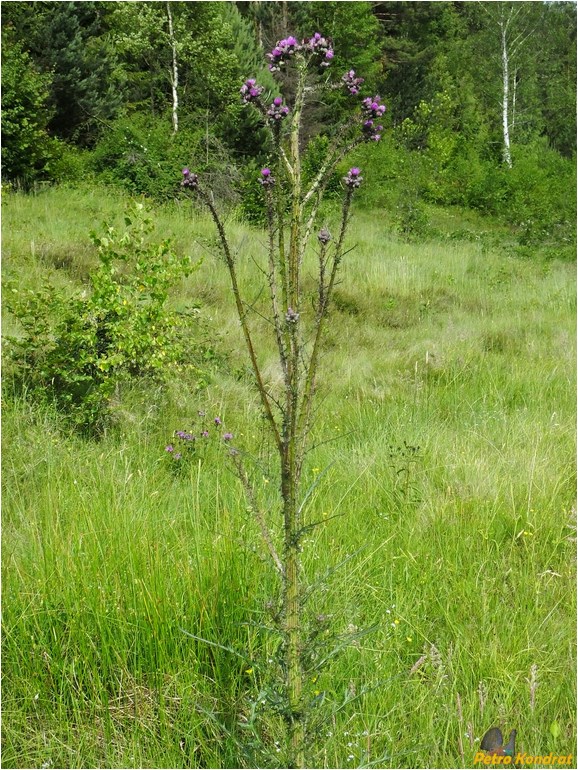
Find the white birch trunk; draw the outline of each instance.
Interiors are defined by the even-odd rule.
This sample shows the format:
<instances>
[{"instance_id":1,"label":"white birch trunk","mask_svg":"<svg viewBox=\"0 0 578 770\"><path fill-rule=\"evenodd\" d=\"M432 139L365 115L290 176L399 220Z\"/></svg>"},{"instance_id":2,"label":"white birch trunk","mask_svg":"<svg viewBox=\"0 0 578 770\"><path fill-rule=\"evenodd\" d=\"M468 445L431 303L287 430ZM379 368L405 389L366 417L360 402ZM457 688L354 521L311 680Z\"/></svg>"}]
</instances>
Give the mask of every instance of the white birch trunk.
<instances>
[{"instance_id":1,"label":"white birch trunk","mask_svg":"<svg viewBox=\"0 0 578 770\"><path fill-rule=\"evenodd\" d=\"M508 167L512 167L510 144L509 107L509 65L507 32L508 22L504 20L503 12L500 20L501 38L502 82L502 116L503 138L503 158Z\"/></svg>"},{"instance_id":2,"label":"white birch trunk","mask_svg":"<svg viewBox=\"0 0 578 770\"><path fill-rule=\"evenodd\" d=\"M173 104L172 111L173 134L178 133L178 108L179 104L178 99L178 67L176 43L174 33L172 15L170 6L170 2L166 2L169 28L169 35L172 51L172 73L171 80Z\"/></svg>"}]
</instances>

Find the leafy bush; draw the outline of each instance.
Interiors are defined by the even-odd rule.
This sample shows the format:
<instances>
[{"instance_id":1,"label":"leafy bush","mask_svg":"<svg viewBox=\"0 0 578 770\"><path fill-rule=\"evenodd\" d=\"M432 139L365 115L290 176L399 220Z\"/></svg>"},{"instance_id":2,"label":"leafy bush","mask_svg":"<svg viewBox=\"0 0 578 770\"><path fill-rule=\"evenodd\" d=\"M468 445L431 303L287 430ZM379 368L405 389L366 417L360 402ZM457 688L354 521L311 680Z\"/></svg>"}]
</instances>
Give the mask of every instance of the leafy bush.
<instances>
[{"instance_id":1,"label":"leafy bush","mask_svg":"<svg viewBox=\"0 0 578 770\"><path fill-rule=\"evenodd\" d=\"M195 363L202 356L201 345L191 344L193 311L178 313L167 309L168 291L177 281L197 268L188 257L179 258L172 252L169 240L153 244L148 237L154 228L142 204L136 203L125 214L126 230L122 233L107 225L104 235L90 234L98 250L99 266L90 278L92 286L90 294L68 296L48 283L41 291L23 293L14 285L8 287L6 305L23 327L23 335L8 337L7 353L16 368L15 382L25 387L38 399L53 399L57 407L69 414L77 427L93 432L101 430L110 416L110 407L122 383L140 376L163 382L173 372L188 368L199 373Z\"/></svg>"},{"instance_id":2,"label":"leafy bush","mask_svg":"<svg viewBox=\"0 0 578 770\"><path fill-rule=\"evenodd\" d=\"M401 199L398 205L397 229L404 238L410 241L417 241L425 239L432 234L429 218L421 201L415 198Z\"/></svg>"},{"instance_id":3,"label":"leafy bush","mask_svg":"<svg viewBox=\"0 0 578 770\"><path fill-rule=\"evenodd\" d=\"M50 176L49 167L52 160L59 155L60 146L58 141L48 135L47 124L51 113L47 105L50 77L39 73L35 68L29 55L18 42L14 41L8 29L3 29L2 40L3 47L2 68L2 179L17 182L27 189L36 178L46 178Z\"/></svg>"},{"instance_id":4,"label":"leafy bush","mask_svg":"<svg viewBox=\"0 0 578 770\"><path fill-rule=\"evenodd\" d=\"M514 148L513 167L507 172L508 195L507 210L502 213L514 224L520 228L520 240L523 245L557 242L571 246L574 252L576 213L576 200L574 192L576 188L576 172L575 163L562 157L557 151L550 149L545 141L538 141L531 145Z\"/></svg>"},{"instance_id":5,"label":"leafy bush","mask_svg":"<svg viewBox=\"0 0 578 770\"><path fill-rule=\"evenodd\" d=\"M91 167L91 157L90 153L71 144L62 141L59 142L60 148L60 153L50 164L50 177L57 183L67 185L73 187L77 185L83 185L94 177L94 173Z\"/></svg>"},{"instance_id":6,"label":"leafy bush","mask_svg":"<svg viewBox=\"0 0 578 770\"><path fill-rule=\"evenodd\" d=\"M222 144L192 120L188 126L184 121L176 135L171 133L169 118L152 120L149 116L136 115L117 120L96 147L92 156L92 166L105 183L121 186L134 195L144 195L158 201L174 200L179 189L179 181L182 168L189 164L210 172L216 195L221 198L234 199L235 167Z\"/></svg>"},{"instance_id":7,"label":"leafy bush","mask_svg":"<svg viewBox=\"0 0 578 770\"><path fill-rule=\"evenodd\" d=\"M240 190L241 194L240 199L239 209L241 217L248 223L257 226L265 226L267 217L266 211L265 192L261 185L255 184L255 180L259 178L259 172L261 167L256 161L248 161L244 166L241 175Z\"/></svg>"}]
</instances>

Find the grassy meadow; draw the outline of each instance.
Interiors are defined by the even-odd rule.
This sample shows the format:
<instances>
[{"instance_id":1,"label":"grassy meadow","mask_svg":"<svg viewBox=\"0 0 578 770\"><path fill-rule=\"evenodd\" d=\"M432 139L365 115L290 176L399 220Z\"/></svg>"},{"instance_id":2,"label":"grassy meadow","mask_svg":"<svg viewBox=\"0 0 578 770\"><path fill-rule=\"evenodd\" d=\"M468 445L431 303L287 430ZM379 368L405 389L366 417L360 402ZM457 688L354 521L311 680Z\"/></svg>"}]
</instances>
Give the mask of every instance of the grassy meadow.
<instances>
[{"instance_id":1,"label":"grassy meadow","mask_svg":"<svg viewBox=\"0 0 578 770\"><path fill-rule=\"evenodd\" d=\"M518 730L518 749L529 754L576 754L575 267L567 262L516 257L514 235L499 223L459 211L430 210L436 238L410 243L396 235L392 212L357 210L348 235L353 248L344 262L323 352L315 421L304 478L307 521L318 522L304 542L305 580L310 583L309 617L327 616L338 639L351 631L375 628L347 645L307 684L321 702L308 756L311 767L470 767L481 736L492 726ZM223 357L207 363L208 386L177 380L164 389L128 392L118 410L118 425L97 442L75 435L60 417L4 390L2 516L3 617L2 760L4 767L219 768L284 766L276 717L265 714L254 732L250 715L276 661L277 638L266 630L278 586L238 480L225 456L214 450L180 474L172 473L164 448L176 430L189 428L199 409L219 417L253 456L261 503L277 525L277 473L253 390L225 267L217 259L212 223L184 202L155 210L159 238L173 237L178 252L204 258L203 265L174 292L175 307L199 302L201 319ZM55 189L31 197L7 193L2 203L3 277L37 289L48 276L59 285L81 286L97 259L87 233L109 217L120 221L126 199L105 189ZM229 218L245 295L258 305L266 235ZM280 377L266 324L254 315L259 354L270 384ZM190 638L180 629L242 653L246 658ZM327 653L322 631L315 647L320 660ZM15 330L14 320L4 314L4 334ZM311 292L314 286L315 254L311 254Z\"/></svg>"}]
</instances>

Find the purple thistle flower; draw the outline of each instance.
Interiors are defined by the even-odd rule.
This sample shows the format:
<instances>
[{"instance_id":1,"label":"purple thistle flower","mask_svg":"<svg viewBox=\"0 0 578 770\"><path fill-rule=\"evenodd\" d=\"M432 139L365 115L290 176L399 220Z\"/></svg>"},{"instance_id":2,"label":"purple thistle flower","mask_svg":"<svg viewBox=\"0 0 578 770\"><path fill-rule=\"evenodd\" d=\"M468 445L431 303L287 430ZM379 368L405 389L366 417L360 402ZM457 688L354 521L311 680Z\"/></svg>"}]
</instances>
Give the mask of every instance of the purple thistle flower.
<instances>
[{"instance_id":1,"label":"purple thistle flower","mask_svg":"<svg viewBox=\"0 0 578 770\"><path fill-rule=\"evenodd\" d=\"M331 235L329 231L325 228L324 228L319 231L318 236L317 236L319 241L324 245L326 245L331 239Z\"/></svg>"},{"instance_id":2,"label":"purple thistle flower","mask_svg":"<svg viewBox=\"0 0 578 770\"><path fill-rule=\"evenodd\" d=\"M382 104L379 96L372 97L374 98L369 97L363 100L362 105L362 112L365 119L362 125L362 130L366 140L380 141L381 133L383 126L379 125L375 125L375 119L382 117L386 110L386 106Z\"/></svg>"},{"instance_id":3,"label":"purple thistle flower","mask_svg":"<svg viewBox=\"0 0 578 770\"><path fill-rule=\"evenodd\" d=\"M357 95L359 92L359 88L364 81L364 79L356 76L355 70L351 70L344 74L341 79L345 86L349 91L350 95Z\"/></svg>"},{"instance_id":4,"label":"purple thistle flower","mask_svg":"<svg viewBox=\"0 0 578 770\"><path fill-rule=\"evenodd\" d=\"M267 112L267 116L271 122L275 122L281 120L287 116L289 112L289 108L282 105L282 97L276 97Z\"/></svg>"},{"instance_id":5,"label":"purple thistle flower","mask_svg":"<svg viewBox=\"0 0 578 770\"><path fill-rule=\"evenodd\" d=\"M257 85L255 78L250 78L244 82L240 89L240 93L244 102L249 103L256 101L263 92L264 91L264 87Z\"/></svg>"},{"instance_id":6,"label":"purple thistle flower","mask_svg":"<svg viewBox=\"0 0 578 770\"><path fill-rule=\"evenodd\" d=\"M180 460L182 456L181 453L175 453L174 455L174 459L176 460Z\"/></svg>"},{"instance_id":7,"label":"purple thistle flower","mask_svg":"<svg viewBox=\"0 0 578 770\"><path fill-rule=\"evenodd\" d=\"M165 451L169 453L171 453L175 450L174 449L172 445L169 445L165 447Z\"/></svg>"},{"instance_id":8,"label":"purple thistle flower","mask_svg":"<svg viewBox=\"0 0 578 770\"><path fill-rule=\"evenodd\" d=\"M185 168L182 170L183 178L181 184L183 187L197 189L198 187L198 175L190 172L189 168Z\"/></svg>"},{"instance_id":9,"label":"purple thistle flower","mask_svg":"<svg viewBox=\"0 0 578 770\"><path fill-rule=\"evenodd\" d=\"M372 98L370 97L365 98L362 102L362 111L366 119L381 118L386 110L386 106L381 103L381 99L378 95Z\"/></svg>"},{"instance_id":10,"label":"purple thistle flower","mask_svg":"<svg viewBox=\"0 0 578 770\"><path fill-rule=\"evenodd\" d=\"M382 117L386 110L386 106L381 104L381 99L378 95L373 98L369 97L363 100L362 105L362 109L366 117L371 118Z\"/></svg>"},{"instance_id":11,"label":"purple thistle flower","mask_svg":"<svg viewBox=\"0 0 578 770\"><path fill-rule=\"evenodd\" d=\"M263 168L261 171L262 178L259 180L260 184L264 187L270 187L275 184L275 180L269 168Z\"/></svg>"},{"instance_id":12,"label":"purple thistle flower","mask_svg":"<svg viewBox=\"0 0 578 770\"><path fill-rule=\"evenodd\" d=\"M218 417L215 417L214 419L214 423L216 426L220 426L222 424L222 420Z\"/></svg>"},{"instance_id":13,"label":"purple thistle flower","mask_svg":"<svg viewBox=\"0 0 578 770\"><path fill-rule=\"evenodd\" d=\"M209 432L207 430L203 430L205 431L202 431L201 436L204 438L208 438L209 436Z\"/></svg>"},{"instance_id":14,"label":"purple thistle flower","mask_svg":"<svg viewBox=\"0 0 578 770\"><path fill-rule=\"evenodd\" d=\"M228 432L224 434L223 435L223 440L227 442L233 439L233 434L229 432Z\"/></svg>"},{"instance_id":15,"label":"purple thistle flower","mask_svg":"<svg viewBox=\"0 0 578 770\"><path fill-rule=\"evenodd\" d=\"M358 188L363 180L363 178L360 173L360 169L356 167L352 167L343 179L343 180L347 186L353 189Z\"/></svg>"},{"instance_id":16,"label":"purple thistle flower","mask_svg":"<svg viewBox=\"0 0 578 770\"><path fill-rule=\"evenodd\" d=\"M306 50L324 58L320 65L323 67L329 66L334 56L331 39L323 37L318 31L312 37L303 41L303 46Z\"/></svg>"},{"instance_id":17,"label":"purple thistle flower","mask_svg":"<svg viewBox=\"0 0 578 770\"><path fill-rule=\"evenodd\" d=\"M279 71L289 57L300 50L302 49L296 38L292 36L290 36L285 39L279 40L270 53L267 54L267 58L270 60L269 69L272 72Z\"/></svg>"}]
</instances>

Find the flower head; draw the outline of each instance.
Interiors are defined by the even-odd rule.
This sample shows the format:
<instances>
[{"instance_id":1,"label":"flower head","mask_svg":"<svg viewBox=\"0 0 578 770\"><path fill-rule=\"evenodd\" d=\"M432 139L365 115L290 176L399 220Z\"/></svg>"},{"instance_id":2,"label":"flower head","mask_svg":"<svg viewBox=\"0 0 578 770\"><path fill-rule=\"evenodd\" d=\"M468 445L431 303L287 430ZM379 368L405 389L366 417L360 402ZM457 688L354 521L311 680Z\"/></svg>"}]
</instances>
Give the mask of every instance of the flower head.
<instances>
[{"instance_id":1,"label":"flower head","mask_svg":"<svg viewBox=\"0 0 578 770\"><path fill-rule=\"evenodd\" d=\"M345 86L348 90L351 95L357 95L359 92L359 88L364 81L364 79L356 76L355 70L351 70L343 75L341 79Z\"/></svg>"},{"instance_id":2,"label":"flower head","mask_svg":"<svg viewBox=\"0 0 578 770\"><path fill-rule=\"evenodd\" d=\"M221 421L220 417L215 417L214 419L214 423L216 426L220 426L222 423L222 419Z\"/></svg>"},{"instance_id":3,"label":"flower head","mask_svg":"<svg viewBox=\"0 0 578 770\"><path fill-rule=\"evenodd\" d=\"M264 87L258 85L253 77L245 81L241 87L240 91L242 98L245 103L250 103L257 100L264 90Z\"/></svg>"},{"instance_id":4,"label":"flower head","mask_svg":"<svg viewBox=\"0 0 578 770\"><path fill-rule=\"evenodd\" d=\"M360 169L356 167L354 167L349 170L347 174L343 179L343 180L347 186L353 189L358 188L363 180L363 177L361 176Z\"/></svg>"},{"instance_id":5,"label":"flower head","mask_svg":"<svg viewBox=\"0 0 578 770\"><path fill-rule=\"evenodd\" d=\"M290 307L289 307L286 314L285 319L286 317L286 322L290 324L295 324L298 322L299 318L299 313L298 313Z\"/></svg>"},{"instance_id":6,"label":"flower head","mask_svg":"<svg viewBox=\"0 0 578 770\"><path fill-rule=\"evenodd\" d=\"M317 236L319 241L324 245L326 245L331 239L331 235L329 231L325 228L324 228L319 231L318 236Z\"/></svg>"},{"instance_id":7,"label":"flower head","mask_svg":"<svg viewBox=\"0 0 578 770\"><path fill-rule=\"evenodd\" d=\"M310 52L319 55L323 58L320 65L323 67L329 66L334 56L331 40L322 36L319 32L315 32L313 36L303 41L303 47Z\"/></svg>"},{"instance_id":8,"label":"flower head","mask_svg":"<svg viewBox=\"0 0 578 770\"><path fill-rule=\"evenodd\" d=\"M183 187L197 189L198 187L198 175L190 172L189 168L185 168L182 170L183 178L181 184Z\"/></svg>"},{"instance_id":9,"label":"flower head","mask_svg":"<svg viewBox=\"0 0 578 770\"><path fill-rule=\"evenodd\" d=\"M271 187L275 184L275 180L269 168L263 168L261 171L261 179L259 180L260 184L264 187Z\"/></svg>"},{"instance_id":10,"label":"flower head","mask_svg":"<svg viewBox=\"0 0 578 770\"><path fill-rule=\"evenodd\" d=\"M279 121L286 117L289 113L289 109L287 106L283 106L281 97L276 97L271 105L267 111L267 115L270 121L273 122Z\"/></svg>"},{"instance_id":11,"label":"flower head","mask_svg":"<svg viewBox=\"0 0 578 770\"><path fill-rule=\"evenodd\" d=\"M378 118L382 117L386 110L386 106L381 103L381 99L378 95L373 98L369 97L363 100L362 105L362 110L366 118Z\"/></svg>"},{"instance_id":12,"label":"flower head","mask_svg":"<svg viewBox=\"0 0 578 770\"><path fill-rule=\"evenodd\" d=\"M277 43L270 53L266 54L270 61L269 70L272 72L279 71L284 64L286 63L287 59L300 50L302 49L295 37L290 36L288 37L277 42Z\"/></svg>"},{"instance_id":13,"label":"flower head","mask_svg":"<svg viewBox=\"0 0 578 770\"><path fill-rule=\"evenodd\" d=\"M381 133L380 133L383 129L383 125L376 125L372 119L364 121L362 125L362 130L365 136L366 140L380 141L381 137Z\"/></svg>"},{"instance_id":14,"label":"flower head","mask_svg":"<svg viewBox=\"0 0 578 770\"><path fill-rule=\"evenodd\" d=\"M382 104L379 96L372 97L374 98L369 97L363 100L362 105L362 112L365 119L362 125L362 130L366 140L379 141L384 126L375 124L376 119L382 117L386 110L386 106Z\"/></svg>"},{"instance_id":15,"label":"flower head","mask_svg":"<svg viewBox=\"0 0 578 770\"><path fill-rule=\"evenodd\" d=\"M233 439L233 434L229 432L228 432L224 434L223 435L223 440L227 442Z\"/></svg>"}]
</instances>

